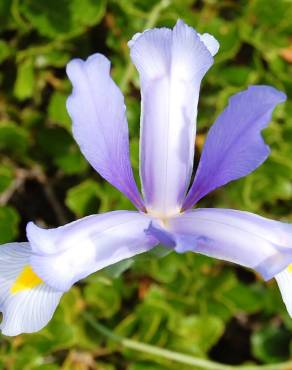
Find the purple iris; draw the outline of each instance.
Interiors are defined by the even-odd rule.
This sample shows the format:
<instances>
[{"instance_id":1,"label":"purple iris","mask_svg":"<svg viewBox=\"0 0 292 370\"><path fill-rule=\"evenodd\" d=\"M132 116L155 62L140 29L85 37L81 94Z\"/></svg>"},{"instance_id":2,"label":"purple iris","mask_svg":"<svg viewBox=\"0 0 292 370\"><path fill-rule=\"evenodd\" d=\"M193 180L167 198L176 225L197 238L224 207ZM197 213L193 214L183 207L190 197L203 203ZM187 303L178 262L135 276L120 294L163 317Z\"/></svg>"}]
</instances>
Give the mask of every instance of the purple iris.
<instances>
[{"instance_id":1,"label":"purple iris","mask_svg":"<svg viewBox=\"0 0 292 370\"><path fill-rule=\"evenodd\" d=\"M79 280L98 270L122 260L146 251L160 244L179 252L193 251L242 265L257 270L266 280L276 276L288 311L292 315L292 275L289 265L292 261L292 225L264 218L251 213L227 209L191 209L199 200L213 190L231 181L251 173L268 157L269 149L261 135L261 130L268 124L274 107L285 100L285 94L269 86L252 86L230 98L228 105L209 131L194 180L190 186L193 169L197 108L201 80L213 63L213 57L217 52L220 44L209 34L201 35L179 20L173 30L166 28L152 29L136 35L129 43L132 60L140 74L142 104L141 113L140 170L143 198L137 188L130 163L127 119L123 95L110 76L110 62L102 54L94 54L85 61L75 59L68 64L67 73L73 85L72 95L68 98L67 107L73 123L73 134L83 154L95 170L104 178L128 197L136 207L137 211L116 211L87 217L56 229L44 230L30 222L27 227L28 243L13 243L2 246L0 254L0 284L5 283L5 287L0 289L0 303L4 316L1 326L3 332L8 335L36 331L45 325L51 317L63 293ZM35 278L36 284L19 293L16 282L28 265L31 270L24 272ZM21 312L15 313L14 308L22 302ZM31 305L28 296L34 301Z\"/></svg>"}]
</instances>

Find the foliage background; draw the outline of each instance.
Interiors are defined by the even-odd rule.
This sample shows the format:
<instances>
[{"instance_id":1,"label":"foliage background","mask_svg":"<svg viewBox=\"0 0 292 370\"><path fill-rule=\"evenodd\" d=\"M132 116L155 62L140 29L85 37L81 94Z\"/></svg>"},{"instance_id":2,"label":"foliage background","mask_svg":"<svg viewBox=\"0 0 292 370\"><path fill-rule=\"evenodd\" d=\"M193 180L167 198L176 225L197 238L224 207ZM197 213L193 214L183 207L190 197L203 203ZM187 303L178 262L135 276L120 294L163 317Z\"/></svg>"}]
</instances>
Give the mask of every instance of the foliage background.
<instances>
[{"instance_id":1,"label":"foliage background","mask_svg":"<svg viewBox=\"0 0 292 370\"><path fill-rule=\"evenodd\" d=\"M0 220L0 243L25 239L25 225L31 219L45 226L56 226L91 213L131 208L128 201L89 167L71 136L71 125L65 109L65 101L71 88L65 74L65 65L73 57L85 58L96 51L103 53L111 59L113 76L126 95L130 128L132 164L138 174L139 82L136 73L130 63L127 42L133 34L151 25L173 26L179 16L199 31L213 33L222 44L214 65L203 81L199 107L197 149L198 157L208 128L226 104L229 96L251 84L270 84L291 95L292 31L292 3L288 0L197 1L191 0L46 0L0 0L0 7ZM265 283L250 271L190 253L182 255L172 253L159 259L151 254L96 274L83 281L66 294L51 323L39 333L11 338L0 337L0 368L12 370L85 370L89 369L110 370L160 370L185 368L168 360L134 351L125 350L99 333L86 321L83 313L87 312L118 334L143 342L196 356L232 364L240 364L245 362L272 363L287 360L292 350L292 320L288 317L274 281ZM264 134L272 149L272 154L265 164L251 175L216 191L200 202L201 206L233 208L252 211L271 218L292 221L291 201L292 187L292 102L288 102L276 110L271 124ZM119 272L127 268L126 272L119 276Z\"/></svg>"}]
</instances>

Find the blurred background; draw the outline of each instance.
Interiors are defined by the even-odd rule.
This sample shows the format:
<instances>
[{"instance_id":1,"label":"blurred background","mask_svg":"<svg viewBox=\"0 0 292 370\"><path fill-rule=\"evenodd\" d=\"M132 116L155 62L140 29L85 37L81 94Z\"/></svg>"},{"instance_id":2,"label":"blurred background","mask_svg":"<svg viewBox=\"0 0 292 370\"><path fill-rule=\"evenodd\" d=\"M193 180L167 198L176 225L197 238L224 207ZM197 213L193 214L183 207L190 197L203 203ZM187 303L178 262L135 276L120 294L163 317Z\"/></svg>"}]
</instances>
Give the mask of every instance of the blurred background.
<instances>
[{"instance_id":1,"label":"blurred background","mask_svg":"<svg viewBox=\"0 0 292 370\"><path fill-rule=\"evenodd\" d=\"M183 0L0 0L0 243L25 240L25 225L30 219L46 227L58 226L89 214L112 210L133 208L128 200L95 173L82 156L71 134L71 123L65 108L65 102L71 88L65 73L66 63L73 57L84 58L97 51L111 58L113 77L126 95L128 120L130 128L131 157L136 176L138 171L140 95L137 75L129 60L127 41L137 32L155 25L172 27L179 17L200 32L211 32L220 42L221 46L213 67L204 78L200 96L196 150L197 161L208 129L227 102L228 97L252 84L270 84L292 96L292 2L288 0L209 0L203 1ZM39 333L11 338L0 336L0 369L19 370L138 370L197 369L176 364L166 359L123 348L94 328L93 322L100 322L114 333L146 343L195 356L235 365L246 363L273 363L287 360L292 351L292 321L287 314L274 281L265 283L251 271L191 253L180 255L171 253L160 258L152 254L139 257L90 276L66 293L51 323ZM276 109L272 122L263 134L273 150L269 160L251 175L214 192L200 202L200 206L234 208L285 221L292 221L292 104L290 100ZM93 321L87 321L84 312L89 313Z\"/></svg>"}]
</instances>

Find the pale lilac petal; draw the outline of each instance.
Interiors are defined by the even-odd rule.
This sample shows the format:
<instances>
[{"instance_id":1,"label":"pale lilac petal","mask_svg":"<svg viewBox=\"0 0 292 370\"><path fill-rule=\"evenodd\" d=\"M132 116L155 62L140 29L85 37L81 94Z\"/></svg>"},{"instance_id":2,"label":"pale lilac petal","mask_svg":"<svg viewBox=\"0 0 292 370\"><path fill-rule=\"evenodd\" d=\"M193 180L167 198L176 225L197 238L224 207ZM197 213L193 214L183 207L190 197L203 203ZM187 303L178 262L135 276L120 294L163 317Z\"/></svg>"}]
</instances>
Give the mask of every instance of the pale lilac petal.
<instances>
[{"instance_id":1,"label":"pale lilac petal","mask_svg":"<svg viewBox=\"0 0 292 370\"><path fill-rule=\"evenodd\" d=\"M247 175L263 163L269 154L269 148L265 143L261 135L261 131L269 122L271 118L272 112L276 105L284 101L286 97L283 93L269 86L251 86L246 90L231 97L228 106L218 118L209 131L203 150L198 169L193 183L183 205L183 209L187 209L191 207L209 192L231 181Z\"/></svg>"},{"instance_id":2,"label":"pale lilac petal","mask_svg":"<svg viewBox=\"0 0 292 370\"><path fill-rule=\"evenodd\" d=\"M287 268L276 275L275 278L277 282L284 302L288 312L291 317L292 317L292 265L291 265L287 267Z\"/></svg>"},{"instance_id":3,"label":"pale lilac petal","mask_svg":"<svg viewBox=\"0 0 292 370\"><path fill-rule=\"evenodd\" d=\"M292 225L268 219L251 213L226 209L196 209L181 214L181 215L168 219L164 225L152 224L149 232L162 243L162 237L163 229L165 229L167 238L169 242L168 246L174 248L178 252L184 252L191 251L196 252L220 259L239 264L257 270L265 279L269 279L282 270L292 261ZM152 228L156 228L155 232L151 232Z\"/></svg>"},{"instance_id":4,"label":"pale lilac petal","mask_svg":"<svg viewBox=\"0 0 292 370\"><path fill-rule=\"evenodd\" d=\"M205 34L199 34L200 39L205 45L208 49L212 56L216 55L219 49L219 42L211 35L207 33L203 33Z\"/></svg>"},{"instance_id":5,"label":"pale lilac petal","mask_svg":"<svg viewBox=\"0 0 292 370\"><path fill-rule=\"evenodd\" d=\"M193 163L197 108L200 84L204 75L213 63L212 55L219 44L210 36L201 36L193 29L179 20L173 30L166 28L148 30L141 34L135 35L129 44L131 51L131 57L140 75L142 104L141 115L140 162L140 170L146 207L150 213L160 215L168 215L177 213L181 207L190 179ZM208 45L204 45L205 39Z\"/></svg>"},{"instance_id":6,"label":"pale lilac petal","mask_svg":"<svg viewBox=\"0 0 292 370\"><path fill-rule=\"evenodd\" d=\"M15 291L13 288L17 280L25 268L29 267L32 250L29 243L9 243L0 246L0 311L3 316L0 326L0 330L4 335L13 336L23 333L31 333L42 329L51 319L63 294L64 293L54 289L42 282L30 288L23 286L23 288Z\"/></svg>"},{"instance_id":7,"label":"pale lilac petal","mask_svg":"<svg viewBox=\"0 0 292 370\"><path fill-rule=\"evenodd\" d=\"M34 254L31 258L31 264L34 270L49 286L62 291L68 290L74 283L90 274L107 266L149 250L158 243L153 236L146 234L145 230L150 226L151 218L144 214L136 212L124 211L116 211L97 215L92 215L58 228L49 230L42 229L30 222L27 227L27 235L32 247Z\"/></svg>"},{"instance_id":8,"label":"pale lilac petal","mask_svg":"<svg viewBox=\"0 0 292 370\"><path fill-rule=\"evenodd\" d=\"M129 149L128 128L126 116L126 110L123 95L110 76L110 63L107 58L100 54L94 54L85 61L79 59L75 59L70 62L67 67L67 73L73 85L73 90L72 94L67 101L67 108L73 122L73 135L80 147L83 154L96 171L103 177L127 196L138 209L144 209L143 203L134 179L129 157Z\"/></svg>"}]
</instances>

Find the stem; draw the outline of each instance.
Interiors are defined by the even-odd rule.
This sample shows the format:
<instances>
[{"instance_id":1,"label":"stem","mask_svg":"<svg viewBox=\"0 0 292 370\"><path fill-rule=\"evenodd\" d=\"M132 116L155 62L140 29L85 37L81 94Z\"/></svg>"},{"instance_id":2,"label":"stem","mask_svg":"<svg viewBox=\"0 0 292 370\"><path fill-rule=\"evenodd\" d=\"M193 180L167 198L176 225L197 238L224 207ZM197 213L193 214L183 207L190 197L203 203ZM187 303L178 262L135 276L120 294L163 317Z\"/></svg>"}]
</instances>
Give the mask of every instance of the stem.
<instances>
[{"instance_id":1,"label":"stem","mask_svg":"<svg viewBox=\"0 0 292 370\"><path fill-rule=\"evenodd\" d=\"M155 5L150 13L148 20L145 25L145 29L148 29L153 27L156 23L162 11L163 10L169 6L171 2L171 0L162 0L157 4ZM125 92L127 89L128 85L132 78L133 74L135 70L134 66L131 62L129 59L124 76L121 81L119 85L122 91Z\"/></svg>"},{"instance_id":2,"label":"stem","mask_svg":"<svg viewBox=\"0 0 292 370\"><path fill-rule=\"evenodd\" d=\"M58 222L62 224L62 225L67 224L68 220L63 210L63 209L56 196L52 185L51 185L50 181L43 170L39 167L36 167L33 169L35 178L42 184L46 197L55 213Z\"/></svg>"},{"instance_id":3,"label":"stem","mask_svg":"<svg viewBox=\"0 0 292 370\"><path fill-rule=\"evenodd\" d=\"M41 54L44 54L55 50L68 51L70 50L70 46L64 44L71 41L71 40L80 35L80 31L73 31L65 35L60 36L49 42L44 44L33 46L29 48L22 50L18 51L16 58L17 58L17 62L20 63L25 59L31 57L35 57Z\"/></svg>"},{"instance_id":4,"label":"stem","mask_svg":"<svg viewBox=\"0 0 292 370\"><path fill-rule=\"evenodd\" d=\"M292 370L292 361L282 363L267 365L260 365L234 366L217 363L213 361L195 357L181 353L176 352L133 340L132 339L128 339L114 333L106 327L98 322L88 313L84 312L83 315L84 319L98 332L108 338L120 344L122 347L145 353L176 362L181 364L188 365L202 369L209 370Z\"/></svg>"},{"instance_id":5,"label":"stem","mask_svg":"<svg viewBox=\"0 0 292 370\"><path fill-rule=\"evenodd\" d=\"M24 184L28 179L32 179L36 180L43 186L44 192L51 206L55 213L58 222L62 224L67 224L68 220L64 211L55 194L54 189L46 175L40 167L35 166L30 169L17 168L14 181L10 185L0 196L0 206L6 205L13 196Z\"/></svg>"}]
</instances>

